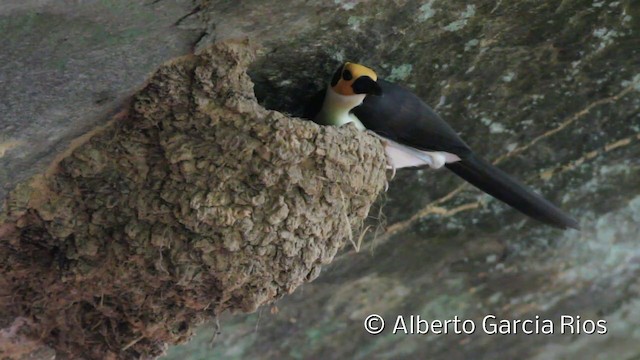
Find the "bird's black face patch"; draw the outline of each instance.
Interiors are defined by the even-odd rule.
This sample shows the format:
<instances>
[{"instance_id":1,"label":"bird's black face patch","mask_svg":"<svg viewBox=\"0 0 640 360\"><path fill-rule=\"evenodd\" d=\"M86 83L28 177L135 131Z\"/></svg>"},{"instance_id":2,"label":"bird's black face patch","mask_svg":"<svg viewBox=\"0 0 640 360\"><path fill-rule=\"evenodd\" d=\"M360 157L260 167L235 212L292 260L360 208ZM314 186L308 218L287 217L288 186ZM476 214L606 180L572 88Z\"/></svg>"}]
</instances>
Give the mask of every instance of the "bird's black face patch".
<instances>
[{"instance_id":1,"label":"bird's black face patch","mask_svg":"<svg viewBox=\"0 0 640 360\"><path fill-rule=\"evenodd\" d=\"M333 76L331 81L331 85L332 87L336 86L340 79L341 77L343 67L344 69L344 64L342 64L335 72Z\"/></svg>"},{"instance_id":2,"label":"bird's black face patch","mask_svg":"<svg viewBox=\"0 0 640 360\"><path fill-rule=\"evenodd\" d=\"M349 70L345 69L342 73L342 78L346 81L348 81L352 79L353 77L352 73Z\"/></svg>"},{"instance_id":3,"label":"bird's black face patch","mask_svg":"<svg viewBox=\"0 0 640 360\"><path fill-rule=\"evenodd\" d=\"M352 86L354 93L361 94L382 95L382 90L377 82L372 79L371 77L367 76L361 76L355 80Z\"/></svg>"}]
</instances>

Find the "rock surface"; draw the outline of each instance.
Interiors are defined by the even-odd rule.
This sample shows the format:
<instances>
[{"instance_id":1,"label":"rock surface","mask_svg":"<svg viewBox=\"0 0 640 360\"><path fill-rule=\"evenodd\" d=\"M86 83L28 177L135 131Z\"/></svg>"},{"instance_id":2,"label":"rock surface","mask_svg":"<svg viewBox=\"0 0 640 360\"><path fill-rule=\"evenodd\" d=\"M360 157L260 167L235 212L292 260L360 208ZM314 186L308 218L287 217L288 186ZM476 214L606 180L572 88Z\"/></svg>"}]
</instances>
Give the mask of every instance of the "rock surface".
<instances>
[{"instance_id":1,"label":"rock surface","mask_svg":"<svg viewBox=\"0 0 640 360\"><path fill-rule=\"evenodd\" d=\"M188 29L175 23L192 9L192 1L142 1L8 0L0 2L0 59L0 185L0 199L18 182L44 169L51 160L68 146L71 140L105 122L121 109L125 99L131 96L157 67L172 57L188 53L201 31Z\"/></svg>"}]
</instances>

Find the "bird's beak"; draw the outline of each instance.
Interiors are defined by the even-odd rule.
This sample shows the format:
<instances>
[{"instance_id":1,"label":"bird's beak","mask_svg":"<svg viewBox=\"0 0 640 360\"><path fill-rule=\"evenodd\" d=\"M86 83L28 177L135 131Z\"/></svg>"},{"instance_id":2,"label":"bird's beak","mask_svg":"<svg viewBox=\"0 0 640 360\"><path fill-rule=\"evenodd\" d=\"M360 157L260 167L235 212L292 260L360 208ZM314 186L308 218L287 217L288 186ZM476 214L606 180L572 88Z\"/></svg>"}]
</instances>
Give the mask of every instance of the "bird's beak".
<instances>
[{"instance_id":1,"label":"bird's beak","mask_svg":"<svg viewBox=\"0 0 640 360\"><path fill-rule=\"evenodd\" d=\"M379 84L370 77L368 76L361 76L355 80L352 86L353 90L356 94L366 94L379 96L382 95L382 90Z\"/></svg>"}]
</instances>

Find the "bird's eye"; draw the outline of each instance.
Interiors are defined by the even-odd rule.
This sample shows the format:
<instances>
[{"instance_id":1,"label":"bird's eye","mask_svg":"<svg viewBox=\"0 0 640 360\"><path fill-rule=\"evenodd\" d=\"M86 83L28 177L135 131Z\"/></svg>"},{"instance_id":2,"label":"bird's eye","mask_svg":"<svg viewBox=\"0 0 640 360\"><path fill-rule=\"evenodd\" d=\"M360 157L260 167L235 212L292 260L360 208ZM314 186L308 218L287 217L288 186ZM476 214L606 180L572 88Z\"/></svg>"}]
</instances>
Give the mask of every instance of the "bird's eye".
<instances>
[{"instance_id":1,"label":"bird's eye","mask_svg":"<svg viewBox=\"0 0 640 360\"><path fill-rule=\"evenodd\" d=\"M342 78L347 81L351 80L353 77L352 73L348 70L344 70L342 74Z\"/></svg>"}]
</instances>

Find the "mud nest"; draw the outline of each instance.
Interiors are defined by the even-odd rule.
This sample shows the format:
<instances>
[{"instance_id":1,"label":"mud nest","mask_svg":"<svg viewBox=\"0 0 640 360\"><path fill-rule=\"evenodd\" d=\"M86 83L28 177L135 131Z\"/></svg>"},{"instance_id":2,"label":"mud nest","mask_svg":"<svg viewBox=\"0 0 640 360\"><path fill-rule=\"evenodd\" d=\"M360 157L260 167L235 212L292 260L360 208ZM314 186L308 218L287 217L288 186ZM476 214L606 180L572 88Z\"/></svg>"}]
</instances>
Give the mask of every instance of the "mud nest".
<instances>
[{"instance_id":1,"label":"mud nest","mask_svg":"<svg viewBox=\"0 0 640 360\"><path fill-rule=\"evenodd\" d=\"M106 359L152 358L161 354L167 346L189 339L196 325L226 310L248 312L277 299L318 276L321 265L329 263L340 248L358 232L373 203L386 181L384 151L377 139L352 128L323 127L262 108L256 101L246 69L256 52L245 40L218 44L200 54L180 58L161 67L134 98L129 110L98 130L84 137L52 166L49 172L17 187L7 198L0 222L0 328L10 328L14 318L29 326L23 332L53 347L60 357Z\"/></svg>"}]
</instances>

